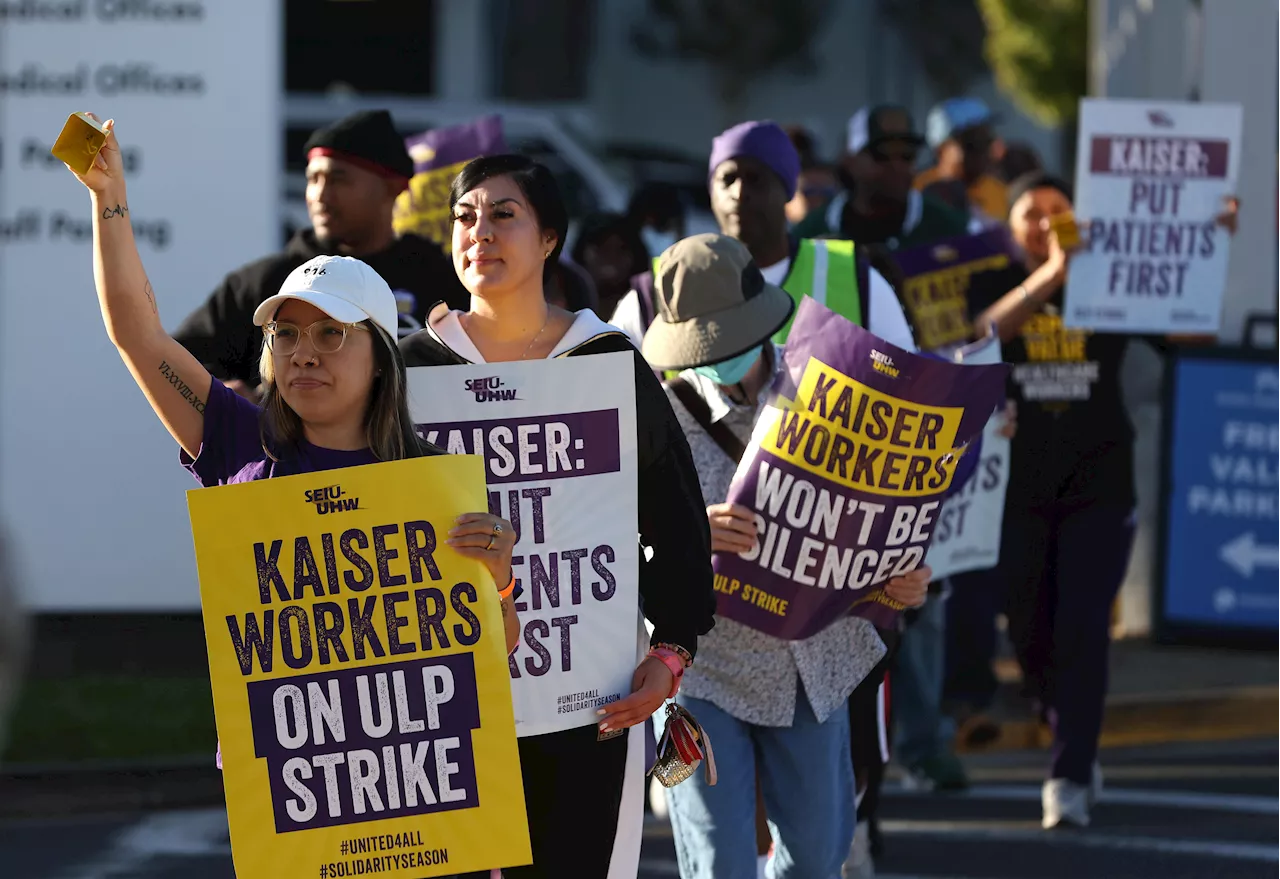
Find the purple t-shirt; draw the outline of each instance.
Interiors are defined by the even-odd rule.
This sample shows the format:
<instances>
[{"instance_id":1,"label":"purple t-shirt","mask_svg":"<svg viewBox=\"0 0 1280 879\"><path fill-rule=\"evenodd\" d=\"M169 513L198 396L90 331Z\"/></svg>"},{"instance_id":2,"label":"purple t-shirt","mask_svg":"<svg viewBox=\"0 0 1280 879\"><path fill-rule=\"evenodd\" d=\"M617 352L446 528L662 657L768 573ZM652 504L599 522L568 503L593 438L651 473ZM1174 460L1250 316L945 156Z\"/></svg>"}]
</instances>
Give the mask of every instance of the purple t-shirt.
<instances>
[{"instance_id":1,"label":"purple t-shirt","mask_svg":"<svg viewBox=\"0 0 1280 879\"><path fill-rule=\"evenodd\" d=\"M201 449L194 461L183 451L180 456L182 463L203 487L249 482L262 479L377 463L377 459L368 448L349 451L321 448L303 440L295 447L278 452L279 461L273 461L263 449L259 423L262 409L240 396L214 377L204 413L204 431Z\"/></svg>"}]
</instances>

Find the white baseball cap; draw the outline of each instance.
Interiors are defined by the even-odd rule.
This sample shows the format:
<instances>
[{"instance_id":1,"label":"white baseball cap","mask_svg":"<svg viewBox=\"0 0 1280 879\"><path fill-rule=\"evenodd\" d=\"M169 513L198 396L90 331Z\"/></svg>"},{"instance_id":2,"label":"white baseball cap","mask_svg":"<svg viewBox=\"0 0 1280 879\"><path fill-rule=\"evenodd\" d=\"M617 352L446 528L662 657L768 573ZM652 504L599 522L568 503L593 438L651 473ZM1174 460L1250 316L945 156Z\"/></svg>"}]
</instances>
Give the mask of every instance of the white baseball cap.
<instances>
[{"instance_id":1,"label":"white baseball cap","mask_svg":"<svg viewBox=\"0 0 1280 879\"><path fill-rule=\"evenodd\" d=\"M386 281L366 263L353 257L324 255L315 257L293 270L282 284L279 292L262 302L253 313L254 325L261 326L274 318L275 313L284 301L293 299L310 303L336 320L346 323L357 323L369 319L386 331L393 340L397 338L398 310L395 297Z\"/></svg>"}]
</instances>

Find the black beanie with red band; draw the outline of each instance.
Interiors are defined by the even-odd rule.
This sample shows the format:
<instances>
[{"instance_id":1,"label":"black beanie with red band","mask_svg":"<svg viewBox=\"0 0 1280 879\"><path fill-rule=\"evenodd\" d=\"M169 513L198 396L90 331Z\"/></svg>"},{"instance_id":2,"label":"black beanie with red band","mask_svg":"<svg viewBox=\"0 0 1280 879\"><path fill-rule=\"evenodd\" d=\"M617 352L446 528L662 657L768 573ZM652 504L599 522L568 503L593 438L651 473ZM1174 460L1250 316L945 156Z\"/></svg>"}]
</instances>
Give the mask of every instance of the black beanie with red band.
<instances>
[{"instance_id":1,"label":"black beanie with red band","mask_svg":"<svg viewBox=\"0 0 1280 879\"><path fill-rule=\"evenodd\" d=\"M317 129L306 142L304 149L308 161L316 156L331 156L349 161L374 173L406 184L413 174L414 166L403 139L397 132L389 112L385 110L359 112L341 119L326 127Z\"/></svg>"}]
</instances>

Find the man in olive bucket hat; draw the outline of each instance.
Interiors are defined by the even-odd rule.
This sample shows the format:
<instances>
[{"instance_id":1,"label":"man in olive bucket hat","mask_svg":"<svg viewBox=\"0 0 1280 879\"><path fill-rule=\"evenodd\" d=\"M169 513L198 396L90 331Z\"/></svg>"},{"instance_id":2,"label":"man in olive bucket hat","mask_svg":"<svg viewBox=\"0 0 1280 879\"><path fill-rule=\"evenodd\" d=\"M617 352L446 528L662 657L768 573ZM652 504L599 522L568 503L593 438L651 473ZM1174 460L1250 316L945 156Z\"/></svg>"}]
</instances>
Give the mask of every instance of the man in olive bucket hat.
<instances>
[{"instance_id":1,"label":"man in olive bucket hat","mask_svg":"<svg viewBox=\"0 0 1280 879\"><path fill-rule=\"evenodd\" d=\"M676 699L704 726L715 747L720 780L711 788L700 773L667 792L681 876L690 879L755 876L757 864L755 809L757 767L774 843L772 877L837 877L850 848L855 819L854 782L850 755L848 696L885 652L874 626L860 618L845 618L803 641L784 641L724 618L700 641L698 663L687 671ZM675 243L659 257L655 275L657 314L643 341L643 355L654 368L684 370L665 387L691 447L711 526L713 552L746 552L756 541L754 517L745 507L722 502L759 414L763 394L780 366L779 347L769 340L793 315L792 296L765 279L743 243L719 234L702 234ZM891 596L911 607L924 601L930 572L924 568L887 584Z\"/></svg>"}]
</instances>

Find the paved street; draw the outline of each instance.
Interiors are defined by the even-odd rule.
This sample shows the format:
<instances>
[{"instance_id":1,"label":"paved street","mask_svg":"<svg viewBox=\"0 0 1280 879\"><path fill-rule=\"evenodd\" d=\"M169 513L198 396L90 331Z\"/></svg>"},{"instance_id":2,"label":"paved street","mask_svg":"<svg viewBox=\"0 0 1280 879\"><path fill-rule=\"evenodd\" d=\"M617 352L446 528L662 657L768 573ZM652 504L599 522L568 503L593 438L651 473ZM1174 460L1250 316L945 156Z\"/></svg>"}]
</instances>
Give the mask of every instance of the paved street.
<instances>
[{"instance_id":1,"label":"paved street","mask_svg":"<svg viewBox=\"0 0 1280 879\"><path fill-rule=\"evenodd\" d=\"M1040 754L1006 753L968 759L976 788L964 796L930 796L893 789L885 807L886 852L878 866L881 879L1061 879L1141 877L1188 879L1275 877L1277 870L1277 749L1275 740L1182 744L1105 752L1107 788L1089 831L1045 833L1038 828ZM220 808L0 824L0 874L7 879L230 879L232 875L224 814ZM678 876L668 826L657 821L648 828L641 879Z\"/></svg>"}]
</instances>

